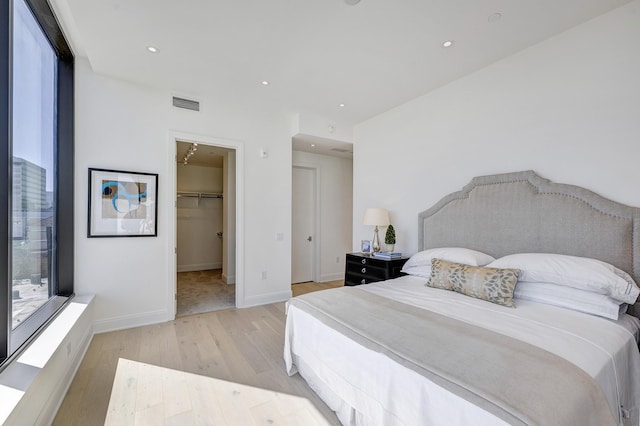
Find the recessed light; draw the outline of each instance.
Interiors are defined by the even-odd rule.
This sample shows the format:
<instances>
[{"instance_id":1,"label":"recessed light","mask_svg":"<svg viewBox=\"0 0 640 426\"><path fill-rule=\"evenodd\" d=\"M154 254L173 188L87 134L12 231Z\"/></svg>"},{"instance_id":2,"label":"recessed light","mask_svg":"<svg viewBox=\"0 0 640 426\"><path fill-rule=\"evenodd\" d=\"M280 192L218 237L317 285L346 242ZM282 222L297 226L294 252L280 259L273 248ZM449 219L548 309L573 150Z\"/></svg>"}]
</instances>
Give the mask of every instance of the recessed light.
<instances>
[{"instance_id":1,"label":"recessed light","mask_svg":"<svg viewBox=\"0 0 640 426\"><path fill-rule=\"evenodd\" d=\"M262 83L261 84L266 86L270 84L269 81L264 80L260 82Z\"/></svg>"},{"instance_id":2,"label":"recessed light","mask_svg":"<svg viewBox=\"0 0 640 426\"><path fill-rule=\"evenodd\" d=\"M341 107L345 107L345 104L344 103L340 103L339 106L339 107L343 108Z\"/></svg>"},{"instance_id":3,"label":"recessed light","mask_svg":"<svg viewBox=\"0 0 640 426\"><path fill-rule=\"evenodd\" d=\"M448 40L444 42L443 41L442 46L445 48L451 47L453 45L453 41L452 40Z\"/></svg>"},{"instance_id":4,"label":"recessed light","mask_svg":"<svg viewBox=\"0 0 640 426\"><path fill-rule=\"evenodd\" d=\"M315 147L317 145L312 143L311 146L311 147Z\"/></svg>"},{"instance_id":5,"label":"recessed light","mask_svg":"<svg viewBox=\"0 0 640 426\"><path fill-rule=\"evenodd\" d=\"M498 21L501 19L502 15L501 13L494 13L488 16L488 21L489 23L493 23Z\"/></svg>"},{"instance_id":6,"label":"recessed light","mask_svg":"<svg viewBox=\"0 0 640 426\"><path fill-rule=\"evenodd\" d=\"M147 50L152 53L157 53L158 51L157 47L149 46L148 45Z\"/></svg>"}]
</instances>

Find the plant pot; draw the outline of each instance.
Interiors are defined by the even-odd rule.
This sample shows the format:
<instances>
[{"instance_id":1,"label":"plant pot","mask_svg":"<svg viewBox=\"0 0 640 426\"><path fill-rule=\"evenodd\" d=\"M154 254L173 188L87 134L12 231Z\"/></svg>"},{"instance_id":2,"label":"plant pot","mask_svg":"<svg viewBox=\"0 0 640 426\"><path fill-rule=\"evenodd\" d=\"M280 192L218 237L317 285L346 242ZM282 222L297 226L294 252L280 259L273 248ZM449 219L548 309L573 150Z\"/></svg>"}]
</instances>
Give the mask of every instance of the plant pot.
<instances>
[{"instance_id":1,"label":"plant pot","mask_svg":"<svg viewBox=\"0 0 640 426\"><path fill-rule=\"evenodd\" d=\"M385 244L386 248L386 252L390 253L394 251L395 244Z\"/></svg>"}]
</instances>

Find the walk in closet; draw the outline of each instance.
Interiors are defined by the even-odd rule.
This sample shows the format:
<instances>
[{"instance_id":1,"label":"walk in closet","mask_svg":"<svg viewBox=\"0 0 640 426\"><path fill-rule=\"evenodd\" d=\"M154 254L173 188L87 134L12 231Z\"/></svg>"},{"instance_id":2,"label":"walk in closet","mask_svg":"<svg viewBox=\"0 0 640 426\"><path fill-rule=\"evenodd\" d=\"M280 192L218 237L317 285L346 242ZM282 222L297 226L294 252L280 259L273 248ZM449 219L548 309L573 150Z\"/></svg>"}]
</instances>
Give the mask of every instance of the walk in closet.
<instances>
[{"instance_id":1,"label":"walk in closet","mask_svg":"<svg viewBox=\"0 0 640 426\"><path fill-rule=\"evenodd\" d=\"M228 254L232 249L228 246L235 240L235 228L229 224L229 218L235 216L233 205L235 186L230 184L229 180L235 169L230 166L235 160L234 151L209 146L183 143L178 142L177 154L177 191L176 196L177 240L177 316L196 314L235 306L234 266L230 264Z\"/></svg>"}]
</instances>

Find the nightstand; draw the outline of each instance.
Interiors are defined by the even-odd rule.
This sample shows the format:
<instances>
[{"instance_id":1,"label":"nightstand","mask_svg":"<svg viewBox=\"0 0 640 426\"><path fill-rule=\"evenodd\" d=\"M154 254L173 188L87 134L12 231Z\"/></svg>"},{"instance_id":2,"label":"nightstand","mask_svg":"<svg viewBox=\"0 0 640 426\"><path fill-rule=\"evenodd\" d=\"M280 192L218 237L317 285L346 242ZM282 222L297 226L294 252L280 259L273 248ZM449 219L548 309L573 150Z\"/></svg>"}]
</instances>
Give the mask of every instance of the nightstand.
<instances>
[{"instance_id":1,"label":"nightstand","mask_svg":"<svg viewBox=\"0 0 640 426\"><path fill-rule=\"evenodd\" d=\"M358 253L347 253L346 258L345 279L344 286L351 286L364 284L391 279L404 275L400 270L408 258L389 259L378 258L368 254Z\"/></svg>"}]
</instances>

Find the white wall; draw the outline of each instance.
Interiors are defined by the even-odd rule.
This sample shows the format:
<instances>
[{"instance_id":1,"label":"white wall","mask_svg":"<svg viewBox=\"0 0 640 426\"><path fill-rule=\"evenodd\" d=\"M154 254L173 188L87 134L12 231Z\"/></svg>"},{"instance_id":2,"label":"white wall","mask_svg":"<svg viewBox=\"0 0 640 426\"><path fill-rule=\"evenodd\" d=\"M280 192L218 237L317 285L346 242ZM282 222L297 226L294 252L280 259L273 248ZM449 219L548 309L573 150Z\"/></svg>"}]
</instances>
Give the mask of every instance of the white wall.
<instances>
[{"instance_id":1,"label":"white wall","mask_svg":"<svg viewBox=\"0 0 640 426\"><path fill-rule=\"evenodd\" d=\"M177 172L177 190L184 192L198 192L223 193L223 168L198 165L178 163Z\"/></svg>"},{"instance_id":2,"label":"white wall","mask_svg":"<svg viewBox=\"0 0 640 426\"><path fill-rule=\"evenodd\" d=\"M352 229L353 169L352 160L341 158L298 151L293 151L293 165L310 166L318 167L320 180L320 229L319 242L320 246L319 267L319 275L316 279L321 282L335 280L344 278L345 264L345 253L350 252Z\"/></svg>"},{"instance_id":3,"label":"white wall","mask_svg":"<svg viewBox=\"0 0 640 426\"><path fill-rule=\"evenodd\" d=\"M174 303L169 296L173 280L167 270L174 257L169 231L173 228L168 219L175 199L171 183L175 161L167 149L172 132L184 132L237 141L243 146L245 175L243 179L244 233L247 239L260 244L245 244L243 270L243 302L245 306L284 300L290 296L291 150L290 128L292 117L278 111L260 111L249 105L217 104L215 100L199 97L202 109L200 113L171 107L171 93L128 83L93 73L87 61L78 58L76 62L76 178L75 182L76 206L76 294L95 294L95 326L97 332L168 320ZM86 238L87 199L87 167L159 173L158 218L158 236L141 238ZM260 158L259 151L263 148L269 152L268 158ZM285 241L276 241L276 233L285 233ZM261 278L263 270L268 272L266 280Z\"/></svg>"},{"instance_id":4,"label":"white wall","mask_svg":"<svg viewBox=\"0 0 640 426\"><path fill-rule=\"evenodd\" d=\"M217 269L222 268L222 241L216 234L223 231L223 198L194 198L180 197L177 201L177 272ZM177 164L177 191L182 192L212 193L223 194L223 169L189 164Z\"/></svg>"},{"instance_id":5,"label":"white wall","mask_svg":"<svg viewBox=\"0 0 640 426\"><path fill-rule=\"evenodd\" d=\"M292 130L292 136L300 134L307 135L346 142L353 142L353 126L343 122L312 114L305 113L303 114L297 114L293 117Z\"/></svg>"},{"instance_id":6,"label":"white wall","mask_svg":"<svg viewBox=\"0 0 640 426\"><path fill-rule=\"evenodd\" d=\"M353 249L359 247L360 240L369 236L371 230L361 225L360 219L367 206L387 207L391 212L398 240L396 250L409 254L417 251L417 214L431 206L448 193L460 190L473 176L532 169L551 181L579 185L620 202L640 207L640 168L637 163L640 155L640 3L636 1L570 30L356 126L354 169L354 220Z\"/></svg>"}]
</instances>

